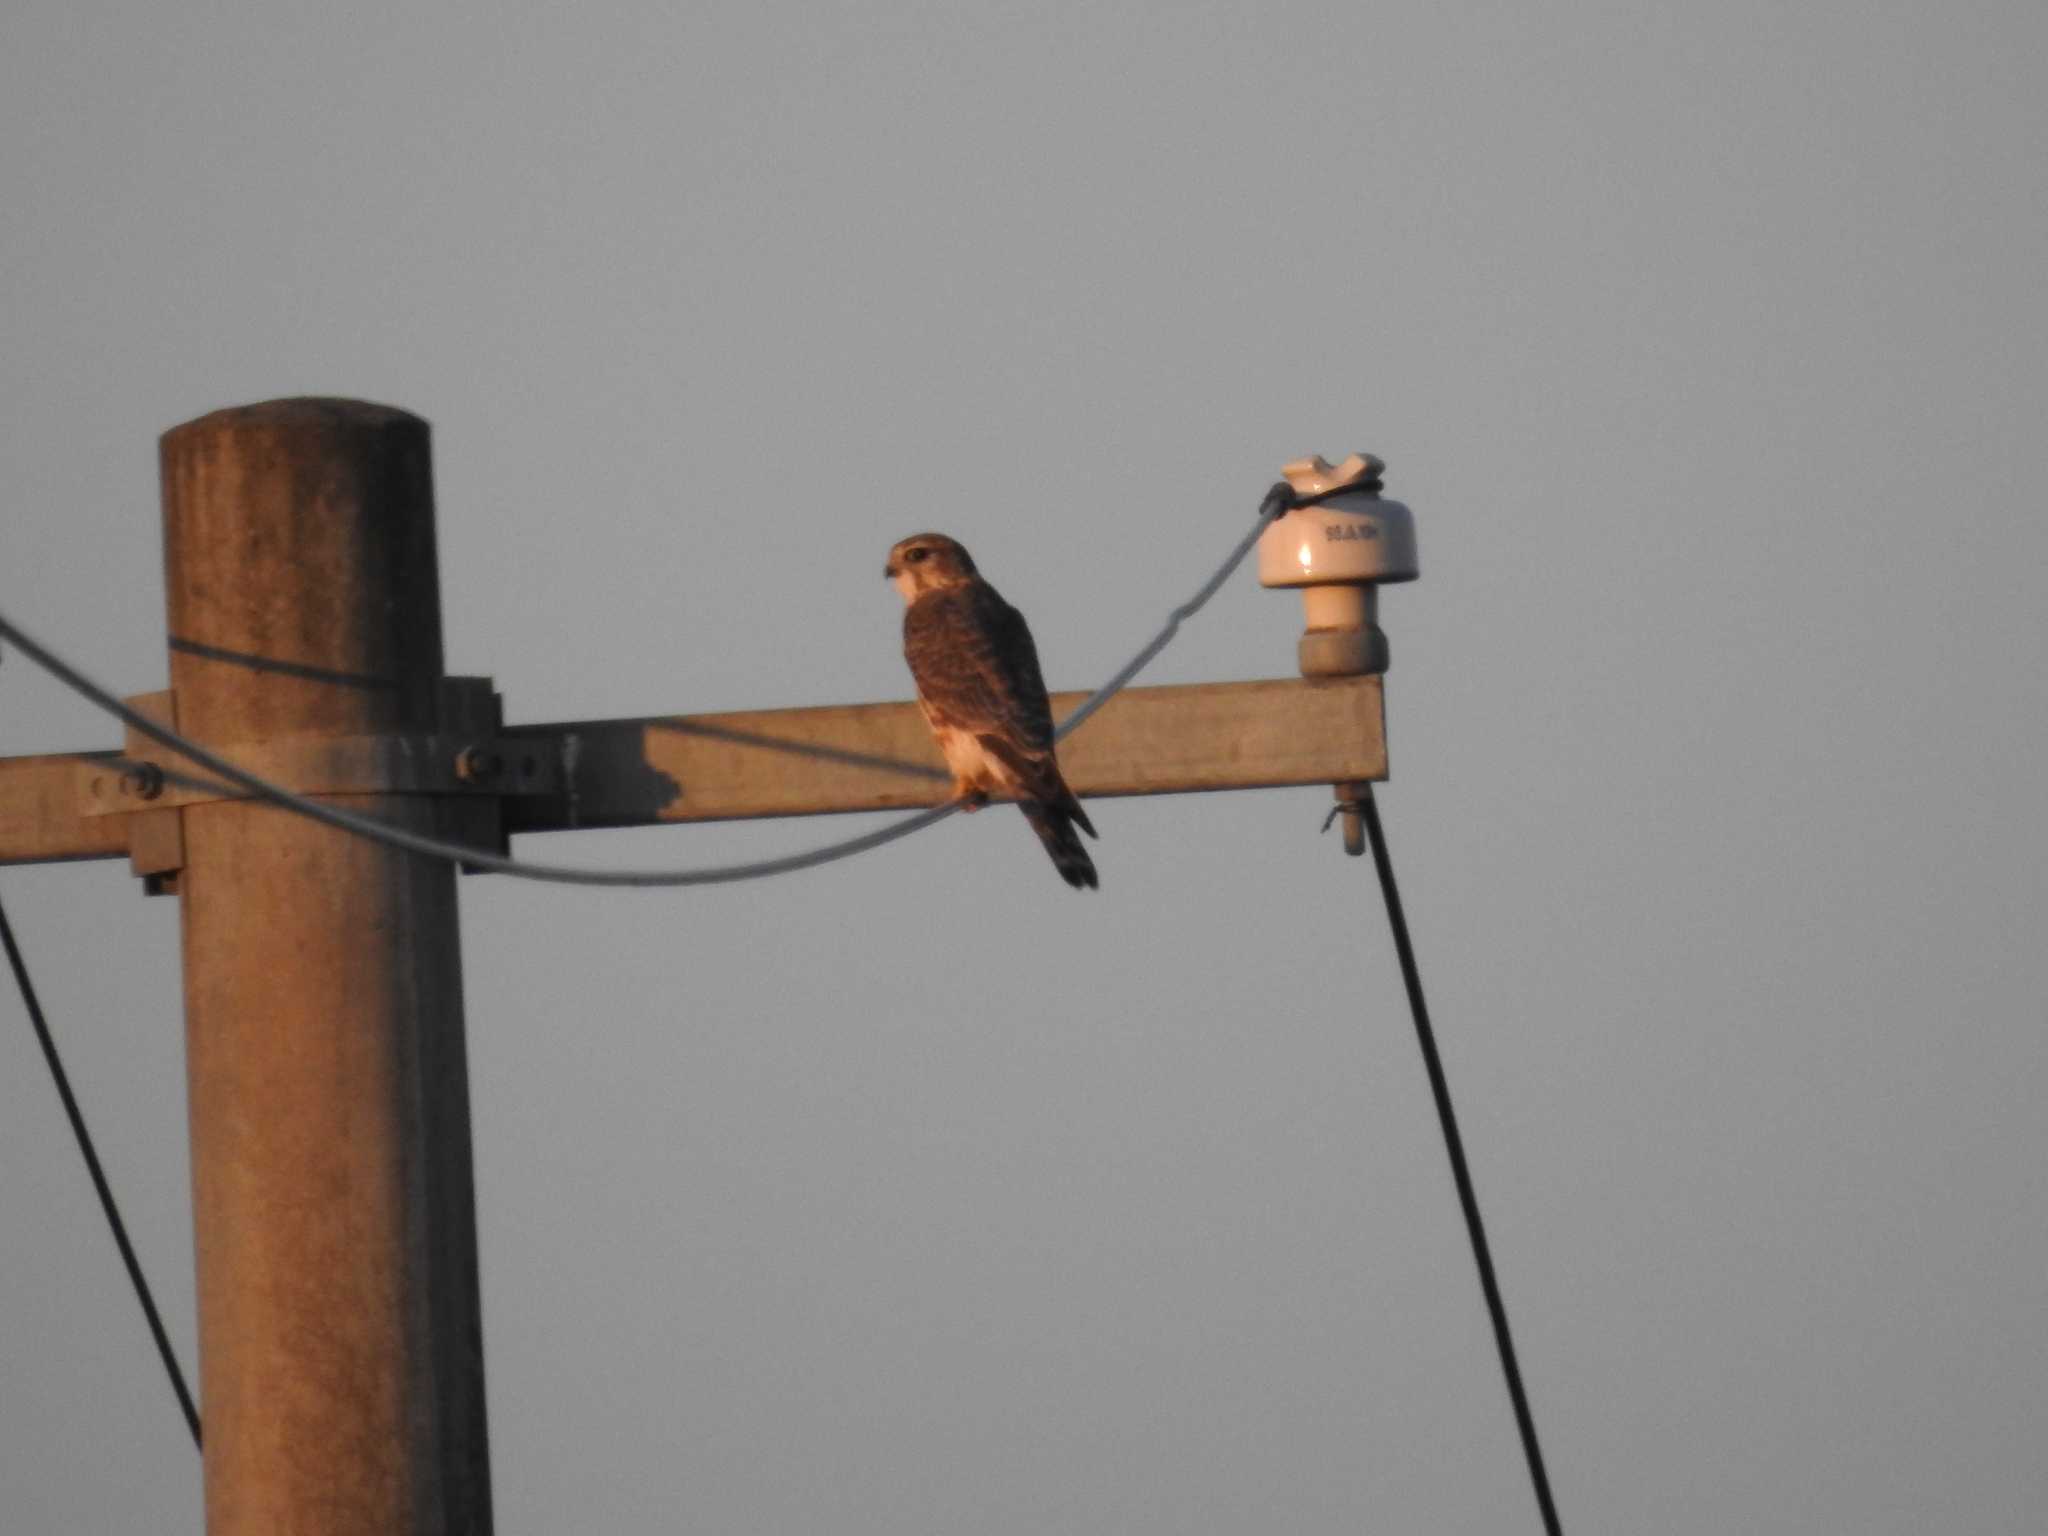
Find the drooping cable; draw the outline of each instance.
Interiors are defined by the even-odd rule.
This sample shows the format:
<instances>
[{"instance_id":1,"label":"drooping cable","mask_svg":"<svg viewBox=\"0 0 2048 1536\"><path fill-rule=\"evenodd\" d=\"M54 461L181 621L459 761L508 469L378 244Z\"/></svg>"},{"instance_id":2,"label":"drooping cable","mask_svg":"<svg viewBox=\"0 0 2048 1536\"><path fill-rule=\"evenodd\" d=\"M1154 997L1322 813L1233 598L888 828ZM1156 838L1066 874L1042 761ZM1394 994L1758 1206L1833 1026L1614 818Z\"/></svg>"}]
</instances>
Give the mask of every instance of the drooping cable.
<instances>
[{"instance_id":1,"label":"drooping cable","mask_svg":"<svg viewBox=\"0 0 2048 1536\"><path fill-rule=\"evenodd\" d=\"M199 1415L122 1218L65 1071L5 909L0 904L0 938L30 1020L105 1215L194 1442L198 1447L203 1439Z\"/></svg>"},{"instance_id":2,"label":"drooping cable","mask_svg":"<svg viewBox=\"0 0 2048 1536\"><path fill-rule=\"evenodd\" d=\"M1056 741L1066 737L1134 678L1173 640L1182 622L1200 610L1209 601L1259 539L1269 524L1296 504L1298 499L1287 482L1277 482L1262 501L1259 514L1252 528L1199 590L1186 602L1173 610L1159 632L1099 689L1062 722L1055 732Z\"/></svg>"},{"instance_id":3,"label":"drooping cable","mask_svg":"<svg viewBox=\"0 0 2048 1536\"><path fill-rule=\"evenodd\" d=\"M875 831L793 855L742 864L688 869L625 870L559 865L516 859L411 832L301 795L247 771L144 716L0 615L0 636L12 640L22 654L57 679L140 734L170 748L223 781L290 812L373 842L516 878L574 885L649 888L696 886L736 882L816 867L878 847L934 824L961 808L958 801L930 808ZM1208 602L1272 520L1294 505L1292 490L1282 481L1266 493L1255 525L1191 599L1174 610L1160 631L1056 729L1056 739L1062 739L1130 682L1171 641L1181 622Z\"/></svg>"},{"instance_id":4,"label":"drooping cable","mask_svg":"<svg viewBox=\"0 0 2048 1536\"><path fill-rule=\"evenodd\" d=\"M1365 782L1360 800L1414 1023L1430 1083L1506 1381L1536 1497L1548 1536L1561 1536L1561 1529L1515 1351L1505 1308L1435 1038L1372 786Z\"/></svg>"}]
</instances>

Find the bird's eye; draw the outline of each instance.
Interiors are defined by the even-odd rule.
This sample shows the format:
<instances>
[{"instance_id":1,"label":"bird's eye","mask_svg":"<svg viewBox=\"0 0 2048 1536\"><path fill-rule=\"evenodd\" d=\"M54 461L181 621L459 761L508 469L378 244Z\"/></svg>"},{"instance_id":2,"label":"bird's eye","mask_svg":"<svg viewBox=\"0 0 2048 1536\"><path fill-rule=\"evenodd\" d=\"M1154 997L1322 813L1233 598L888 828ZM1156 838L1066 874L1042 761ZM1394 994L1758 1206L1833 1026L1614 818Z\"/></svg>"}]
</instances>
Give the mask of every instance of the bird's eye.
<instances>
[{"instance_id":1,"label":"bird's eye","mask_svg":"<svg viewBox=\"0 0 2048 1536\"><path fill-rule=\"evenodd\" d=\"M930 552L924 548L916 548L906 552L906 559L913 563L922 563Z\"/></svg>"}]
</instances>

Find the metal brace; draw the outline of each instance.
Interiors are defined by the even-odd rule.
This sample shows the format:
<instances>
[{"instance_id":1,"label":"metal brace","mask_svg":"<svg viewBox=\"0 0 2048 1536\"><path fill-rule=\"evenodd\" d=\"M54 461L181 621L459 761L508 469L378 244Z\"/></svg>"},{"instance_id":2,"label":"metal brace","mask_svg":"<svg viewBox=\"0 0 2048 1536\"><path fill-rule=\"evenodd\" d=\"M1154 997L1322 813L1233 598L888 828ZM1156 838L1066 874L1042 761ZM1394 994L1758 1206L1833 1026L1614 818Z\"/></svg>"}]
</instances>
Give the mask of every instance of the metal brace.
<instances>
[{"instance_id":1,"label":"metal brace","mask_svg":"<svg viewBox=\"0 0 2048 1536\"><path fill-rule=\"evenodd\" d=\"M256 743L205 745L230 762L297 794L316 796L372 794L442 796L455 801L456 840L502 854L508 849L500 802L506 796L555 796L562 790L561 761L534 742L503 735L501 701L487 677L442 679L437 731L424 735L287 736ZM185 857L181 812L192 805L256 798L249 791L217 781L202 767L130 727L120 757L79 763L78 793L81 816L128 816L131 867L144 881L146 894L174 894ZM177 727L175 693L166 691L126 699L131 708L174 731Z\"/></svg>"}]
</instances>

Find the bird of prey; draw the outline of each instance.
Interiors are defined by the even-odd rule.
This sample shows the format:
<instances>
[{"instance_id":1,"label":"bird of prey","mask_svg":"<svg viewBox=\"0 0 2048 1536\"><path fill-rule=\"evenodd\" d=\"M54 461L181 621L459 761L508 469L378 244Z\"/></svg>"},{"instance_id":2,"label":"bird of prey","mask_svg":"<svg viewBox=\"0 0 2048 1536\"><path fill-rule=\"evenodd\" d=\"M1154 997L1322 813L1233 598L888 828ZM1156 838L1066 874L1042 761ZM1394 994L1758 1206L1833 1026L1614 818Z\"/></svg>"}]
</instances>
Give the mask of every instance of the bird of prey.
<instances>
[{"instance_id":1,"label":"bird of prey","mask_svg":"<svg viewBox=\"0 0 2048 1536\"><path fill-rule=\"evenodd\" d=\"M1056 759L1050 708L1033 639L1024 619L980 574L967 550L948 536L926 532L901 540L891 550L884 570L907 602L904 624L905 656L917 687L920 705L954 779L954 794L976 810L991 794L1015 798L1065 881L1075 889L1098 887L1097 872L1075 828L1097 834L1063 777Z\"/></svg>"}]
</instances>

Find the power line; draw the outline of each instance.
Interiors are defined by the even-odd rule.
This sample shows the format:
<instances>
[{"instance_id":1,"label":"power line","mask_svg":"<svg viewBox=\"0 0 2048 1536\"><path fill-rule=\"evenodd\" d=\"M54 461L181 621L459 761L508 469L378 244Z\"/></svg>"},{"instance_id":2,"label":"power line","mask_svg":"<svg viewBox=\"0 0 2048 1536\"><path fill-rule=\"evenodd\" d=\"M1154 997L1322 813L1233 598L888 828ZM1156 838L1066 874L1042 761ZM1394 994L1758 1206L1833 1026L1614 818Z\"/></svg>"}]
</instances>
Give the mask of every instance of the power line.
<instances>
[{"instance_id":1,"label":"power line","mask_svg":"<svg viewBox=\"0 0 2048 1536\"><path fill-rule=\"evenodd\" d=\"M114 1238L195 1444L201 1445L201 1420L150 1290L66 1074L5 909L0 904L0 938L28 1014Z\"/></svg>"},{"instance_id":2,"label":"power line","mask_svg":"<svg viewBox=\"0 0 2048 1536\"><path fill-rule=\"evenodd\" d=\"M1561 1529L1517 1360L1506 1313L1455 1116L1445 1074L1426 1007L1420 977L1371 783L1365 783L1359 796L1414 1023L1433 1094L1456 1185L1536 1497L1548 1536L1561 1536Z\"/></svg>"},{"instance_id":3,"label":"power line","mask_svg":"<svg viewBox=\"0 0 2048 1536\"><path fill-rule=\"evenodd\" d=\"M1055 732L1056 741L1065 738L1135 677L1177 634L1180 623L1205 605L1252 548L1271 521L1299 503L1289 483L1277 482L1262 501L1257 521L1201 588L1187 601L1172 611L1162 629L1100 688L1061 723Z\"/></svg>"},{"instance_id":4,"label":"power line","mask_svg":"<svg viewBox=\"0 0 2048 1536\"><path fill-rule=\"evenodd\" d=\"M743 864L690 869L622 870L560 865L521 860L415 833L305 797L249 772L131 709L108 689L90 679L0 614L0 635L12 640L23 655L79 694L142 735L172 749L232 785L298 815L355 836L396 848L516 878L573 885L647 888L694 886L737 882L816 867L889 843L942 820L960 808L959 801L929 808L884 828L794 855ZM1190 600L1174 609L1159 632L1058 727L1054 738L1063 739L1125 686L1173 639L1181 622L1206 604L1272 521L1297 503L1290 487L1281 481L1265 494L1255 524Z\"/></svg>"}]
</instances>

